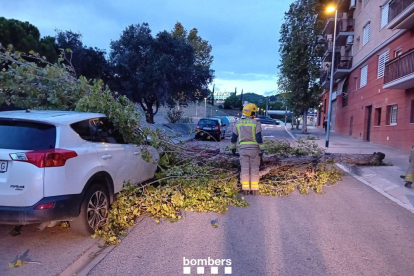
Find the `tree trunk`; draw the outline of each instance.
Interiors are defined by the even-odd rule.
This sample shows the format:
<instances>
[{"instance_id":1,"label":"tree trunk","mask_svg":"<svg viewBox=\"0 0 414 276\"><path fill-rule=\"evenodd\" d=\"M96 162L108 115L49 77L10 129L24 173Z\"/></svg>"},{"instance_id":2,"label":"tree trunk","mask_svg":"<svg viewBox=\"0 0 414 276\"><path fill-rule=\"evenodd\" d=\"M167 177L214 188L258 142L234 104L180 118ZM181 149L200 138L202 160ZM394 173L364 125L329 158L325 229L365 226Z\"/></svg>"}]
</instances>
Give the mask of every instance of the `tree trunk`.
<instances>
[{"instance_id":1,"label":"tree trunk","mask_svg":"<svg viewBox=\"0 0 414 276\"><path fill-rule=\"evenodd\" d=\"M302 134L308 134L307 129L307 116L308 110L305 108L303 112L303 121L302 130Z\"/></svg>"},{"instance_id":2,"label":"tree trunk","mask_svg":"<svg viewBox=\"0 0 414 276\"><path fill-rule=\"evenodd\" d=\"M386 155L380 152L375 152L372 154L351 154L327 153L319 158L315 158L310 156L281 158L275 155L269 155L263 156L263 167L260 173L261 176L268 174L271 171L281 166L294 166L314 163L325 162L345 163L349 164L369 166L381 166ZM190 150L194 150L199 153L196 157L197 160L202 161L208 160L210 162L214 162L219 164L223 164L223 167L231 167L235 168L239 167L239 157L227 152L225 153L220 153L216 150L199 149L193 148Z\"/></svg>"}]
</instances>

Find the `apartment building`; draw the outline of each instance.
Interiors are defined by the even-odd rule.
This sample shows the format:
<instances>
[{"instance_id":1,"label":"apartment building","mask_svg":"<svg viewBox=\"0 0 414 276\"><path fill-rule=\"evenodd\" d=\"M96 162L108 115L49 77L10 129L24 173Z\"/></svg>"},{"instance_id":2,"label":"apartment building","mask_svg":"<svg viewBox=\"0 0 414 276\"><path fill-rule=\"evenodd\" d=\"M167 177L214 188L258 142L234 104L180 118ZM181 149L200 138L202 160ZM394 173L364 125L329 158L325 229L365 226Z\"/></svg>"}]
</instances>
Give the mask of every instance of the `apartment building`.
<instances>
[{"instance_id":1,"label":"apartment building","mask_svg":"<svg viewBox=\"0 0 414 276\"><path fill-rule=\"evenodd\" d=\"M321 71L321 83L324 89L318 115L318 126L322 127L323 122L327 117L329 100L332 101L331 127L335 132L355 138L392 147L408 150L414 145L414 0L338 0L337 5L338 12L337 31L334 35L334 18L328 18L323 32L326 45ZM333 88L332 98L329 99L330 67L334 66ZM334 50L332 41L335 35L336 45ZM335 50L335 59L332 65L332 54Z\"/></svg>"}]
</instances>

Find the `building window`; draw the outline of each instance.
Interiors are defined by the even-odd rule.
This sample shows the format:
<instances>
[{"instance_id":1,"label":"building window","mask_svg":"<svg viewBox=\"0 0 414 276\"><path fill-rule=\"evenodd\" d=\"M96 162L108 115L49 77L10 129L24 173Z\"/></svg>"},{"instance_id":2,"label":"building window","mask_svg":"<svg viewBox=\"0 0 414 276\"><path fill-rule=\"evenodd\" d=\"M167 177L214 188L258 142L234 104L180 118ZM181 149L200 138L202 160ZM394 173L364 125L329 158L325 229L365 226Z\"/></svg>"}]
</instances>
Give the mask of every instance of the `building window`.
<instances>
[{"instance_id":1,"label":"building window","mask_svg":"<svg viewBox=\"0 0 414 276\"><path fill-rule=\"evenodd\" d=\"M363 29L363 46L367 44L370 40L370 21Z\"/></svg>"},{"instance_id":2,"label":"building window","mask_svg":"<svg viewBox=\"0 0 414 276\"><path fill-rule=\"evenodd\" d=\"M384 76L385 68L385 64L389 59L389 53L388 51L384 53L380 55L379 54L378 65L378 78L382 78Z\"/></svg>"},{"instance_id":3,"label":"building window","mask_svg":"<svg viewBox=\"0 0 414 276\"><path fill-rule=\"evenodd\" d=\"M375 111L375 116L374 118L375 126L380 126L381 122L381 108L376 108Z\"/></svg>"},{"instance_id":4,"label":"building window","mask_svg":"<svg viewBox=\"0 0 414 276\"><path fill-rule=\"evenodd\" d=\"M394 58L398 57L398 56L402 55L402 49L398 49L394 51Z\"/></svg>"},{"instance_id":5,"label":"building window","mask_svg":"<svg viewBox=\"0 0 414 276\"><path fill-rule=\"evenodd\" d=\"M381 7L381 29L385 27L388 23L389 6L389 3L387 3L382 6Z\"/></svg>"},{"instance_id":6,"label":"building window","mask_svg":"<svg viewBox=\"0 0 414 276\"><path fill-rule=\"evenodd\" d=\"M367 85L367 77L368 69L368 65L365 65L365 66L361 68L361 77L360 88L361 88Z\"/></svg>"},{"instance_id":7,"label":"building window","mask_svg":"<svg viewBox=\"0 0 414 276\"><path fill-rule=\"evenodd\" d=\"M397 117L398 109L398 105L389 105L391 106L387 106L387 125L396 125L397 123Z\"/></svg>"},{"instance_id":8,"label":"building window","mask_svg":"<svg viewBox=\"0 0 414 276\"><path fill-rule=\"evenodd\" d=\"M411 103L411 110L410 123L413 123L414 125L414 100L412 100Z\"/></svg>"}]
</instances>

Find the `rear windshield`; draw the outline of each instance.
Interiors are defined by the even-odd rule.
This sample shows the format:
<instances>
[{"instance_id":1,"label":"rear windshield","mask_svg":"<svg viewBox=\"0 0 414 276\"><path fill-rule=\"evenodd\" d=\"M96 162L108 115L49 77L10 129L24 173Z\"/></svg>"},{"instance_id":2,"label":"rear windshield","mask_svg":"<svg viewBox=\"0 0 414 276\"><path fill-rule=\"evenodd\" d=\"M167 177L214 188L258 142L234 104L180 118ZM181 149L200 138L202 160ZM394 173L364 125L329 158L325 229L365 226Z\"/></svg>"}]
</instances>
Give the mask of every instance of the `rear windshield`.
<instances>
[{"instance_id":1,"label":"rear windshield","mask_svg":"<svg viewBox=\"0 0 414 276\"><path fill-rule=\"evenodd\" d=\"M219 123L217 122L219 121L213 120L204 119L199 121L199 125L204 125L215 126Z\"/></svg>"},{"instance_id":2,"label":"rear windshield","mask_svg":"<svg viewBox=\"0 0 414 276\"><path fill-rule=\"evenodd\" d=\"M55 148L56 136L56 130L55 126L40 123L23 121L9 120L0 119L0 149L34 150L53 149Z\"/></svg>"}]
</instances>

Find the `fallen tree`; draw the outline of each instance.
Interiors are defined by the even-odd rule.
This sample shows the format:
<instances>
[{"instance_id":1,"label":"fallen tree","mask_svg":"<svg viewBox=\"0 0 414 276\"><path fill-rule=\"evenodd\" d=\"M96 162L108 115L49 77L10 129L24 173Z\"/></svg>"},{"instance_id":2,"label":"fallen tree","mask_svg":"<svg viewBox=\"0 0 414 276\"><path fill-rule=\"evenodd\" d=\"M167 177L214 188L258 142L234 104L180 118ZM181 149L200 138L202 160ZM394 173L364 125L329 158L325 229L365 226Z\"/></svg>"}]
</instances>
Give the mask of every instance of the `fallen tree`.
<instances>
[{"instance_id":1,"label":"fallen tree","mask_svg":"<svg viewBox=\"0 0 414 276\"><path fill-rule=\"evenodd\" d=\"M162 218L172 221L182 219L182 210L224 213L229 206L248 206L247 202L239 194L241 187L238 180L239 161L237 156L231 155L229 151L225 152L187 145L183 143L175 144L165 133L140 126L140 115L129 100L114 93L104 86L101 81L89 81L83 78L78 79L71 75L71 69L62 63L50 64L35 55L30 55L38 63L19 58L24 54L0 48L0 63L4 66L4 70L0 71L0 103L14 104L22 108L72 110L105 113L129 143L153 145L160 153L160 160L153 159L144 146L142 157L149 162L157 162L158 170L153 181L146 183L125 183L125 189L119 193L108 215L108 223L101 229L97 229L96 236L104 238L107 243L115 244L120 241L119 237L126 234L125 230L134 224L137 217L145 214L155 218L157 222ZM366 155L328 155L313 142L298 140L294 147L287 140L266 141L266 154L263 159L261 178L260 193L266 195L285 196L296 190L306 194L310 189L320 194L324 186L336 183L342 174L333 166L333 162L353 162L360 165L380 164L382 154ZM64 59L63 53L59 60Z\"/></svg>"}]
</instances>

